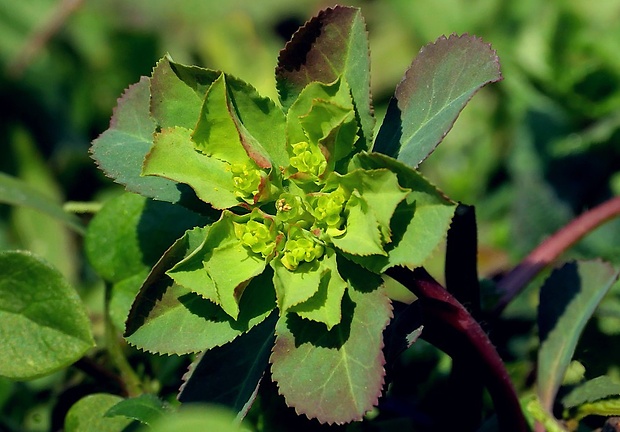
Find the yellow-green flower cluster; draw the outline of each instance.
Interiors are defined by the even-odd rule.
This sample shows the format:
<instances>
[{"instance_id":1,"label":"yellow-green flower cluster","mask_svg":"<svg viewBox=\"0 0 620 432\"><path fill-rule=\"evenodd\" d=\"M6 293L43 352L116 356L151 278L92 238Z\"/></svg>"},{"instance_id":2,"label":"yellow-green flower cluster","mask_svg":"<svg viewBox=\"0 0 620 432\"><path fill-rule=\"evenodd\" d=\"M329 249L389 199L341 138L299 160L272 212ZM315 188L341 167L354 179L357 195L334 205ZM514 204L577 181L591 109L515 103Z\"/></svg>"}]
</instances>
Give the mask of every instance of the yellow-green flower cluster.
<instances>
[{"instance_id":1,"label":"yellow-green flower cluster","mask_svg":"<svg viewBox=\"0 0 620 432\"><path fill-rule=\"evenodd\" d=\"M329 193L323 193L315 197L313 208L313 214L318 225L331 229L340 229L343 224L343 212L347 197L343 188L340 185L337 189Z\"/></svg>"},{"instance_id":2,"label":"yellow-green flower cluster","mask_svg":"<svg viewBox=\"0 0 620 432\"><path fill-rule=\"evenodd\" d=\"M236 237L241 241L243 245L251 249L255 253L260 254L266 258L270 256L274 253L276 246L276 232L268 227L265 222L260 222L256 220L250 220L245 223L238 223L234 222L234 229Z\"/></svg>"},{"instance_id":3,"label":"yellow-green flower cluster","mask_svg":"<svg viewBox=\"0 0 620 432\"><path fill-rule=\"evenodd\" d=\"M288 239L285 244L281 260L282 264L288 269L292 271L296 270L301 263L305 262L309 263L321 257L324 252L324 247L320 244L318 239L308 232L294 226L289 233Z\"/></svg>"},{"instance_id":4,"label":"yellow-green flower cluster","mask_svg":"<svg viewBox=\"0 0 620 432\"><path fill-rule=\"evenodd\" d=\"M247 163L245 164L231 164L231 171L233 175L233 180L235 188L235 194L242 199L253 199L258 194L262 177L262 172L261 170Z\"/></svg>"},{"instance_id":5,"label":"yellow-green flower cluster","mask_svg":"<svg viewBox=\"0 0 620 432\"><path fill-rule=\"evenodd\" d=\"M318 145L314 145L304 141L302 141L291 145L293 155L290 159L290 165L296 169L300 173L306 174L317 177L323 174L327 166L327 162Z\"/></svg>"}]
</instances>

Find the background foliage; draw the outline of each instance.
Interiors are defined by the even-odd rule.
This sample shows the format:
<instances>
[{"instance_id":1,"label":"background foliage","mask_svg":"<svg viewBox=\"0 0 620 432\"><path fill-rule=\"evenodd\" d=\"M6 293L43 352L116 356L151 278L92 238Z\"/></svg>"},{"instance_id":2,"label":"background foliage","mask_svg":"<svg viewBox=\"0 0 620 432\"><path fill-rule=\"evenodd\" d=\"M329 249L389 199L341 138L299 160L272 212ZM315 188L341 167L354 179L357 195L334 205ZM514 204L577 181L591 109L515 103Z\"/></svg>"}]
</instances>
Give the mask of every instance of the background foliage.
<instances>
[{"instance_id":1,"label":"background foliage","mask_svg":"<svg viewBox=\"0 0 620 432\"><path fill-rule=\"evenodd\" d=\"M504 2L500 0L483 0L473 5L463 0L418 1L391 0L341 2L361 7L369 27L373 102L380 118L394 89L419 48L443 34L470 32L493 44L500 58L505 81L483 89L466 108L445 141L421 167L422 172L453 199L477 206L481 276L490 278L513 265L544 238L578 214L620 191L620 57L618 53L620 2L600 0L595 7L584 0ZM57 202L103 202L122 190L103 177L87 154L90 142L107 128L111 112L124 88L150 73L155 62L167 51L179 62L225 70L253 84L264 95L277 99L273 74L278 51L298 26L328 3L321 1L199 1L41 0L21 2L0 1L0 171L20 178ZM30 209L0 205L0 249L28 249L49 262L67 278L86 302L96 341L104 340L103 284L87 264L80 238L54 219ZM114 391L113 385L92 380L75 367L38 380L14 383L0 378L0 429L35 431L55 430L63 422L68 408L84 394ZM535 323L537 296L535 284L509 307L491 337L508 365L518 390L530 390L538 338ZM447 410L438 400L451 360L425 343L416 343L401 359L396 371L413 366L418 373L404 375L391 391L429 416ZM604 300L578 346L576 358L584 365L589 378L604 374L619 377L620 290L616 284ZM149 386L173 397L188 358L154 358L128 349L130 361L143 376L157 377ZM601 257L619 264L620 222L610 222L591 234L570 251L570 257ZM443 254L428 269L441 280ZM136 263L136 274L144 278L144 263ZM278 430L264 414L265 430ZM409 423L423 424L425 419L407 419Z\"/></svg>"}]
</instances>

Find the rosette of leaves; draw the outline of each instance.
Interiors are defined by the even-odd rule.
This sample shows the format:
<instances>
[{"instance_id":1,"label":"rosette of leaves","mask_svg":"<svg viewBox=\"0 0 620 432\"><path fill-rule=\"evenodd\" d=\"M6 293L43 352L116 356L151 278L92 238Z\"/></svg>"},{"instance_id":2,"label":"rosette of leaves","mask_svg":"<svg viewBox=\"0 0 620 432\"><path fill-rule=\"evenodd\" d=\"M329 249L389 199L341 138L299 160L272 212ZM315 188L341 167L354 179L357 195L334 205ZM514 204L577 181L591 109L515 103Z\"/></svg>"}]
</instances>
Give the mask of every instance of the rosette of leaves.
<instances>
[{"instance_id":1,"label":"rosette of leaves","mask_svg":"<svg viewBox=\"0 0 620 432\"><path fill-rule=\"evenodd\" d=\"M159 61L151 76L128 88L120 99L109 129L93 143L92 154L102 170L130 190L151 198L216 213L216 222L192 229L174 243L154 267L135 300L126 325L126 339L138 348L161 354L202 353L191 366L180 394L180 401L201 400L228 404L243 415L253 400L263 374L270 362L271 376L287 402L299 412L323 422L342 423L359 419L378 402L384 382L383 332L392 317L391 303L382 286L382 272L393 266L420 267L445 236L456 206L414 169L441 141L472 94L486 83L500 79L497 58L489 46L470 36L443 38L423 49L398 87L378 136L374 139L375 120L371 104L368 42L363 18L357 8L337 7L321 12L302 27L280 53L276 76L280 100L276 102L260 96L252 86L224 72L179 64L167 57Z\"/></svg>"}]
</instances>

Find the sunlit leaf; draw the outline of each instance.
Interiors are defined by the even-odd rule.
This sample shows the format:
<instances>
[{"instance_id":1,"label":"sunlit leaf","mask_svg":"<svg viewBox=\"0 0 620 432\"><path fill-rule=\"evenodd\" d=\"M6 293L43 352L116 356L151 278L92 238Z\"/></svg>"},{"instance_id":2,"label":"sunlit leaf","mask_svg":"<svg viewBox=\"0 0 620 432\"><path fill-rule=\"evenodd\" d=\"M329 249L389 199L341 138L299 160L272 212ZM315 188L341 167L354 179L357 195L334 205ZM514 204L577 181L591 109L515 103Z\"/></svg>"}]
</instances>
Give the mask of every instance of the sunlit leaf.
<instances>
[{"instance_id":1,"label":"sunlit leaf","mask_svg":"<svg viewBox=\"0 0 620 432\"><path fill-rule=\"evenodd\" d=\"M229 342L264 320L275 307L274 289L271 282L272 274L268 271L257 277L246 287L239 304L240 313L236 321L224 312L221 307L186 288L176 284L164 273L197 248L204 239L204 230L196 229L187 233L171 247L153 269L137 296L127 320L125 336L128 342L137 347L154 353L169 354L183 354L200 352Z\"/></svg>"},{"instance_id":2,"label":"sunlit leaf","mask_svg":"<svg viewBox=\"0 0 620 432\"><path fill-rule=\"evenodd\" d=\"M303 318L325 324L328 330L332 329L336 325L341 322L341 304L343 296L347 287L347 283L341 276L338 271L335 251L331 249L327 249L321 263L322 276L317 290L310 298L303 302L292 307L291 310Z\"/></svg>"},{"instance_id":3,"label":"sunlit leaf","mask_svg":"<svg viewBox=\"0 0 620 432\"><path fill-rule=\"evenodd\" d=\"M156 176L171 179L177 182L190 185L200 199L216 208L220 209L232 207L239 203L234 191L233 175L225 162L214 158L207 157L197 152L191 138L192 130L178 127L163 129L160 133L156 134L153 146L145 157L142 174L146 176Z\"/></svg>"},{"instance_id":4,"label":"sunlit leaf","mask_svg":"<svg viewBox=\"0 0 620 432\"><path fill-rule=\"evenodd\" d=\"M391 242L384 246L387 256L376 255L371 257L360 257L351 255L351 259L378 273L396 265L415 267L421 266L445 238L456 207L453 203L416 171L396 160L376 153L371 154L359 153L352 159L351 166L367 169L387 168L397 176L400 186L411 190L405 199L399 203L395 210L390 223L391 235Z\"/></svg>"},{"instance_id":5,"label":"sunlit leaf","mask_svg":"<svg viewBox=\"0 0 620 432\"><path fill-rule=\"evenodd\" d=\"M196 206L196 197L190 188L164 178L141 176L142 163L152 144L156 125L149 112L150 94L150 78L143 77L139 82L130 86L119 100L110 122L110 127L93 142L91 149L91 153L99 168L116 182L125 186L127 190L160 200L175 203L179 202L191 206Z\"/></svg>"}]
</instances>

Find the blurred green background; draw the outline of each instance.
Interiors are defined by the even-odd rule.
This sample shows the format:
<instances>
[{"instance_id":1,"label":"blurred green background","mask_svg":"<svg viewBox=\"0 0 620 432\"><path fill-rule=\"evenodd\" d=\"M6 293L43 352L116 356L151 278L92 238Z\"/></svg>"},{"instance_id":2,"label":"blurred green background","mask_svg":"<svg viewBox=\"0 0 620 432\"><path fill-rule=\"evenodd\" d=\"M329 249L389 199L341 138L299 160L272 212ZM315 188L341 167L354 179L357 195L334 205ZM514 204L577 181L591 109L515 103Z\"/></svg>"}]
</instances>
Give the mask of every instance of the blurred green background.
<instances>
[{"instance_id":1,"label":"blurred green background","mask_svg":"<svg viewBox=\"0 0 620 432\"><path fill-rule=\"evenodd\" d=\"M620 192L620 0L507 1L497 0L369 0L340 2L361 7L369 30L373 101L380 119L397 83L420 48L444 34L472 32L493 45L500 57L504 81L481 90L467 107L442 145L420 166L422 172L451 198L476 206L479 226L481 276L491 276L512 266L543 239L578 214ZM209 0L32 0L20 1L0 0L0 171L21 178L59 202L100 201L121 190L97 170L88 153L90 142L106 129L116 101L125 88L150 72L156 61L167 52L178 62L224 70L253 84L264 95L276 98L274 73L278 52L297 27L331 2L308 0L219 1ZM88 287L98 283L83 258L81 240L53 220L31 210L0 205L0 249L31 249L58 267L89 298ZM571 250L570 256L599 257L620 263L620 222L611 222L598 229ZM620 333L620 301L609 300L601 321L610 335ZM0 407L15 391L2 384L0 388Z\"/></svg>"}]
</instances>

